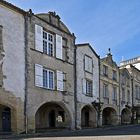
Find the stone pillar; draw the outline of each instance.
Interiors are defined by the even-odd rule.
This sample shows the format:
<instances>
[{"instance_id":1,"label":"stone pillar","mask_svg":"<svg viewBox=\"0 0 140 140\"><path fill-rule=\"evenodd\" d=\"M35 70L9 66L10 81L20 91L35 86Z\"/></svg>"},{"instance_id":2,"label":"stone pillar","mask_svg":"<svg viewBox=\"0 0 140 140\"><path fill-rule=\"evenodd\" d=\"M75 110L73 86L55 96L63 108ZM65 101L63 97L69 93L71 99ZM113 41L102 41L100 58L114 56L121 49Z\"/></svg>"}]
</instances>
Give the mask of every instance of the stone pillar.
<instances>
[{"instance_id":1,"label":"stone pillar","mask_svg":"<svg viewBox=\"0 0 140 140\"><path fill-rule=\"evenodd\" d=\"M32 114L28 115L27 122L28 124L27 133L35 133L35 115L34 114L30 115Z\"/></svg>"},{"instance_id":2,"label":"stone pillar","mask_svg":"<svg viewBox=\"0 0 140 140\"><path fill-rule=\"evenodd\" d=\"M97 112L99 113L98 116L97 120L98 118L98 127L102 127L102 111Z\"/></svg>"},{"instance_id":3,"label":"stone pillar","mask_svg":"<svg viewBox=\"0 0 140 140\"><path fill-rule=\"evenodd\" d=\"M81 112L80 107L81 109L80 105L76 105L78 106L77 109L77 121L76 119L77 123L76 129L81 129Z\"/></svg>"}]
</instances>

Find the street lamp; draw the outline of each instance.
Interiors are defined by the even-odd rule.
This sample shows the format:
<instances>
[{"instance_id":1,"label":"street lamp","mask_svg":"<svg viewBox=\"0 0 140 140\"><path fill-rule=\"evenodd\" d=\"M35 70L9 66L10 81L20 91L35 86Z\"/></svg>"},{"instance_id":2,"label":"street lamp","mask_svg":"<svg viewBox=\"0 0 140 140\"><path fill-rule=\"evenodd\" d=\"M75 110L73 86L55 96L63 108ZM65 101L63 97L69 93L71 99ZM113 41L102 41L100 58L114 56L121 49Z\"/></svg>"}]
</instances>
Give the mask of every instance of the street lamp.
<instances>
[{"instance_id":1,"label":"street lamp","mask_svg":"<svg viewBox=\"0 0 140 140\"><path fill-rule=\"evenodd\" d=\"M102 102L98 102L94 101L93 103L92 101L92 104L97 112L97 117L98 121L97 126L100 127L100 122L99 124L100 120L99 122L100 118L100 114L102 110L101 109L104 103Z\"/></svg>"}]
</instances>

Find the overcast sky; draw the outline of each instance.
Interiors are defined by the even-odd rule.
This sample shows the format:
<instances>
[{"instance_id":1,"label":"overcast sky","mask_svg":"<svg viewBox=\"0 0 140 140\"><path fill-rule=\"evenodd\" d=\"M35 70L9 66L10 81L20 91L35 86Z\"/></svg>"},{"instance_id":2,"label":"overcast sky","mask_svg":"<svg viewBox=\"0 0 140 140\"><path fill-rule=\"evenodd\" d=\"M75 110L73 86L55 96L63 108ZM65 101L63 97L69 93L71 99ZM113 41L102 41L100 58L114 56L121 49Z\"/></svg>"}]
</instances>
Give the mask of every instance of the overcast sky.
<instances>
[{"instance_id":1,"label":"overcast sky","mask_svg":"<svg viewBox=\"0 0 140 140\"><path fill-rule=\"evenodd\" d=\"M67 25L71 32L75 34L77 38L75 43L90 43L91 45L100 56L103 57L107 54L109 48L111 48L114 60L118 63L123 59L126 60L135 57L140 56L140 0L6 0L9 2L25 10L31 9L35 13L46 13L49 11L54 11L60 16L62 21Z\"/></svg>"}]
</instances>

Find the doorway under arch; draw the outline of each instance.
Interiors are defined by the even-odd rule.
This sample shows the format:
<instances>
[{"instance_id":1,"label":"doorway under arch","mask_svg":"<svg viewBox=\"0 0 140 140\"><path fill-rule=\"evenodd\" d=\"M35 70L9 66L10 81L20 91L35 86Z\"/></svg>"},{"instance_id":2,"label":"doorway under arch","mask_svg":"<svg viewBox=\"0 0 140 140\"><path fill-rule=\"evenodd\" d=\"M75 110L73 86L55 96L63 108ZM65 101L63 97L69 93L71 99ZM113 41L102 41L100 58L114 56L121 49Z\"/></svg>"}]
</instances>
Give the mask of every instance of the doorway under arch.
<instances>
[{"instance_id":1,"label":"doorway under arch","mask_svg":"<svg viewBox=\"0 0 140 140\"><path fill-rule=\"evenodd\" d=\"M130 110L126 108L124 108L121 113L121 123L124 124L130 124L131 122L131 120L132 114Z\"/></svg>"},{"instance_id":2,"label":"doorway under arch","mask_svg":"<svg viewBox=\"0 0 140 140\"><path fill-rule=\"evenodd\" d=\"M103 120L102 124L105 125L116 125L117 123L117 114L116 110L110 107L107 107L103 109L102 118L103 119L102 122Z\"/></svg>"},{"instance_id":3,"label":"doorway under arch","mask_svg":"<svg viewBox=\"0 0 140 140\"><path fill-rule=\"evenodd\" d=\"M95 127L97 126L97 120L96 113L95 109L89 106L84 106L81 111L81 126L82 128Z\"/></svg>"},{"instance_id":4,"label":"doorway under arch","mask_svg":"<svg viewBox=\"0 0 140 140\"><path fill-rule=\"evenodd\" d=\"M49 102L50 103L46 103L41 106L37 111L35 116L36 130L54 129L60 128L62 129L65 128L70 128L71 123L71 119L70 115L68 111L63 104L63 106L61 106L61 105L57 103Z\"/></svg>"},{"instance_id":5,"label":"doorway under arch","mask_svg":"<svg viewBox=\"0 0 140 140\"><path fill-rule=\"evenodd\" d=\"M2 105L0 105L0 131L3 132L10 132L11 130L11 109L9 107Z\"/></svg>"}]
</instances>

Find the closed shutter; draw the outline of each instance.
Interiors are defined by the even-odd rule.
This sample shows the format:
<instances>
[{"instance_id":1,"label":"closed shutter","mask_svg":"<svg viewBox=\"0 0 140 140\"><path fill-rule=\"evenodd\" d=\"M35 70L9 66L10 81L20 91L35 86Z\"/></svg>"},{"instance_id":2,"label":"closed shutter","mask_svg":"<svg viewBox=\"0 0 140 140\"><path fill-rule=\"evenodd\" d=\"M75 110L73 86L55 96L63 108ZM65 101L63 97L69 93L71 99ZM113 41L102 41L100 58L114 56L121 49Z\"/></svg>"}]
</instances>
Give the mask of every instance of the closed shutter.
<instances>
[{"instance_id":1,"label":"closed shutter","mask_svg":"<svg viewBox=\"0 0 140 140\"><path fill-rule=\"evenodd\" d=\"M86 94L86 81L87 80L83 79L83 94L87 95Z\"/></svg>"},{"instance_id":2,"label":"closed shutter","mask_svg":"<svg viewBox=\"0 0 140 140\"><path fill-rule=\"evenodd\" d=\"M35 25L35 49L41 52L43 52L43 28L41 26L37 25Z\"/></svg>"},{"instance_id":3,"label":"closed shutter","mask_svg":"<svg viewBox=\"0 0 140 140\"><path fill-rule=\"evenodd\" d=\"M39 65L40 64L35 64L35 85L39 87L43 87L43 66Z\"/></svg>"},{"instance_id":4,"label":"closed shutter","mask_svg":"<svg viewBox=\"0 0 140 140\"><path fill-rule=\"evenodd\" d=\"M62 41L62 37L61 36L56 34L56 57L60 59L63 59L63 54Z\"/></svg>"},{"instance_id":5,"label":"closed shutter","mask_svg":"<svg viewBox=\"0 0 140 140\"><path fill-rule=\"evenodd\" d=\"M93 67L92 63L92 59L90 57L88 61L89 72L93 73L92 72L92 65Z\"/></svg>"},{"instance_id":6,"label":"closed shutter","mask_svg":"<svg viewBox=\"0 0 140 140\"><path fill-rule=\"evenodd\" d=\"M64 76L62 71L57 71L57 90L62 91L64 91L64 86L63 82Z\"/></svg>"},{"instance_id":7,"label":"closed shutter","mask_svg":"<svg viewBox=\"0 0 140 140\"><path fill-rule=\"evenodd\" d=\"M85 56L85 70L88 71L88 58L89 57Z\"/></svg>"}]
</instances>

